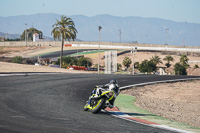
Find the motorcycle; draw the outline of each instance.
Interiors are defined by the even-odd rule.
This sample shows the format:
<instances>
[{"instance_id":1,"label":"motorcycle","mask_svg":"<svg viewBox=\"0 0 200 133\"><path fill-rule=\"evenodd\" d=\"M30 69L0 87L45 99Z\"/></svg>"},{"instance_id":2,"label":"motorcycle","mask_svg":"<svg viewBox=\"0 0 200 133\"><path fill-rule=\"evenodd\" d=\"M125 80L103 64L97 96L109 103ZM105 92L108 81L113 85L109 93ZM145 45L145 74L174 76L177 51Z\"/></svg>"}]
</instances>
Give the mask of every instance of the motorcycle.
<instances>
[{"instance_id":1,"label":"motorcycle","mask_svg":"<svg viewBox=\"0 0 200 133\"><path fill-rule=\"evenodd\" d=\"M101 85L97 85L99 86L96 86L91 95L89 98L89 99L86 103L86 105L84 107L84 111L88 111L89 109L93 114L94 112L94 114L99 112L102 109L106 109L104 108L109 107L109 101L110 101L114 98L116 98L116 95L114 91L113 90L109 90L103 86Z\"/></svg>"}]
</instances>

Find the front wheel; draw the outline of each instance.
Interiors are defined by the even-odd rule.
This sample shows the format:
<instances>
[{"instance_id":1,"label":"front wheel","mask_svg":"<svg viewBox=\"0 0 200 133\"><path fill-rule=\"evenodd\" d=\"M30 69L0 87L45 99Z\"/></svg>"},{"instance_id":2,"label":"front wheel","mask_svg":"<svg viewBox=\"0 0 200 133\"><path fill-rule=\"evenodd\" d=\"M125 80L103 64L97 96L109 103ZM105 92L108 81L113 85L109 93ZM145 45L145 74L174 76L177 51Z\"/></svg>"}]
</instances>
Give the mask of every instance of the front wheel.
<instances>
[{"instance_id":1,"label":"front wheel","mask_svg":"<svg viewBox=\"0 0 200 133\"><path fill-rule=\"evenodd\" d=\"M86 105L84 107L84 111L87 111L88 109Z\"/></svg>"},{"instance_id":2,"label":"front wheel","mask_svg":"<svg viewBox=\"0 0 200 133\"><path fill-rule=\"evenodd\" d=\"M96 104L95 104L91 111L93 113L98 113L105 105L105 100L106 99L102 98L96 102L98 103Z\"/></svg>"}]
</instances>

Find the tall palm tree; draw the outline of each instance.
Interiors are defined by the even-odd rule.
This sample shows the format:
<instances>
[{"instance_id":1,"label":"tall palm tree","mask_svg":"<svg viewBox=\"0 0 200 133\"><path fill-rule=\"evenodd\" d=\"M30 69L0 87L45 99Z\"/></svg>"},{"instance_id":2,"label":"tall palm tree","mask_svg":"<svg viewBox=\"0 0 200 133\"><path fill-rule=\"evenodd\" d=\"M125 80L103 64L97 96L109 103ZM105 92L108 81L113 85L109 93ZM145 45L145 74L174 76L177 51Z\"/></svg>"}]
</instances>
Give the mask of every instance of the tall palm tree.
<instances>
[{"instance_id":1,"label":"tall palm tree","mask_svg":"<svg viewBox=\"0 0 200 133\"><path fill-rule=\"evenodd\" d=\"M56 23L52 26L53 28L52 32L50 33L53 34L54 41L56 39L61 40L62 44L61 46L60 59L60 66L62 69L62 60L63 52L64 40L66 40L70 41L72 38L73 42L75 38L76 40L76 35L77 31L75 27L75 25L71 18L66 18L68 17L63 15L62 14L61 19L60 21L56 19Z\"/></svg>"},{"instance_id":2,"label":"tall palm tree","mask_svg":"<svg viewBox=\"0 0 200 133\"><path fill-rule=\"evenodd\" d=\"M166 56L163 60L168 62L165 64L168 68L169 67L171 66L170 61L172 61L173 63L174 59L172 56L168 55L169 56Z\"/></svg>"}]
</instances>

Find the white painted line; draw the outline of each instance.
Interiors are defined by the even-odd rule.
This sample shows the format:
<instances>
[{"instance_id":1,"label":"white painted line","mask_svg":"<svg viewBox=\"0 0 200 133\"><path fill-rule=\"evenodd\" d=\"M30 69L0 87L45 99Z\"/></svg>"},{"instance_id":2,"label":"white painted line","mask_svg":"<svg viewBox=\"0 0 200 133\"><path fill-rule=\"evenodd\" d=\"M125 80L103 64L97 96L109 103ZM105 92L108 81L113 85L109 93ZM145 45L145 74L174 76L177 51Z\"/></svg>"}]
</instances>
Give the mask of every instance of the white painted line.
<instances>
[{"instance_id":1,"label":"white painted line","mask_svg":"<svg viewBox=\"0 0 200 133\"><path fill-rule=\"evenodd\" d=\"M130 85L126 86L120 87L120 90L128 89L128 88L140 86L148 85L160 83L174 82L183 81L194 80L198 79L199 81L200 78L184 78L186 79L181 79L167 80L160 81L150 82L143 83Z\"/></svg>"},{"instance_id":2,"label":"white painted line","mask_svg":"<svg viewBox=\"0 0 200 133\"><path fill-rule=\"evenodd\" d=\"M123 114L122 116L121 114L120 116L120 112L116 113L118 111L107 111L103 110L101 111L106 112L115 117L126 120L132 122L147 126L157 128L163 129L167 130L172 131L183 133L195 133L193 132L184 130L171 127L164 125L157 124L159 125L155 124L148 124L137 121L131 119L127 119L129 118L127 117L132 118L130 117L135 118L131 116L126 114L125 116L125 113L121 112L122 115Z\"/></svg>"},{"instance_id":3,"label":"white painted line","mask_svg":"<svg viewBox=\"0 0 200 133\"><path fill-rule=\"evenodd\" d=\"M25 119L27 117L21 116L10 116L13 118L21 118Z\"/></svg>"},{"instance_id":4,"label":"white painted line","mask_svg":"<svg viewBox=\"0 0 200 133\"><path fill-rule=\"evenodd\" d=\"M164 125L151 125L154 127L165 129L172 131L174 131L182 133L195 133L193 132L184 130L171 127Z\"/></svg>"},{"instance_id":5,"label":"white painted line","mask_svg":"<svg viewBox=\"0 0 200 133\"><path fill-rule=\"evenodd\" d=\"M28 73L21 73L17 74L19 73L13 74L15 73L7 74L0 74L0 77L7 76L24 76L37 75L42 75L55 74L64 74L62 73L32 73L26 72Z\"/></svg>"},{"instance_id":6,"label":"white painted line","mask_svg":"<svg viewBox=\"0 0 200 133\"><path fill-rule=\"evenodd\" d=\"M3 76L1 77L6 76L23 76L27 74L0 74L0 76Z\"/></svg>"}]
</instances>

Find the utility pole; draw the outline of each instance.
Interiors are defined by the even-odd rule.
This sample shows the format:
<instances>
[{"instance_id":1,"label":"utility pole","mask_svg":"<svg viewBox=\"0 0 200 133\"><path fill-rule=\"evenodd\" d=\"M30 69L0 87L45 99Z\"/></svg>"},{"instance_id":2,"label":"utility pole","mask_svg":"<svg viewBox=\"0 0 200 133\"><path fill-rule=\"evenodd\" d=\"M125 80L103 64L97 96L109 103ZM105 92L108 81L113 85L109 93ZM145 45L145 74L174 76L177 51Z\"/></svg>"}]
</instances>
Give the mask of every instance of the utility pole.
<instances>
[{"instance_id":1,"label":"utility pole","mask_svg":"<svg viewBox=\"0 0 200 133\"><path fill-rule=\"evenodd\" d=\"M6 33L5 41L6 40L8 39L8 33Z\"/></svg>"},{"instance_id":2,"label":"utility pole","mask_svg":"<svg viewBox=\"0 0 200 133\"><path fill-rule=\"evenodd\" d=\"M121 44L121 33L122 33L120 28L119 33L119 38Z\"/></svg>"},{"instance_id":3,"label":"utility pole","mask_svg":"<svg viewBox=\"0 0 200 133\"><path fill-rule=\"evenodd\" d=\"M131 48L131 50L133 61L133 67L132 65L133 70L132 74L134 75L134 55L137 51L137 47L133 48Z\"/></svg>"},{"instance_id":4,"label":"utility pole","mask_svg":"<svg viewBox=\"0 0 200 133\"><path fill-rule=\"evenodd\" d=\"M25 32L25 38L26 48L27 46L27 23L25 23L26 27Z\"/></svg>"},{"instance_id":5,"label":"utility pole","mask_svg":"<svg viewBox=\"0 0 200 133\"><path fill-rule=\"evenodd\" d=\"M168 45L168 34L169 28L164 29L166 30L166 45Z\"/></svg>"},{"instance_id":6,"label":"utility pole","mask_svg":"<svg viewBox=\"0 0 200 133\"><path fill-rule=\"evenodd\" d=\"M99 75L100 63L100 31L102 28L100 25L98 29L99 31L99 43L98 56L98 73Z\"/></svg>"}]
</instances>

